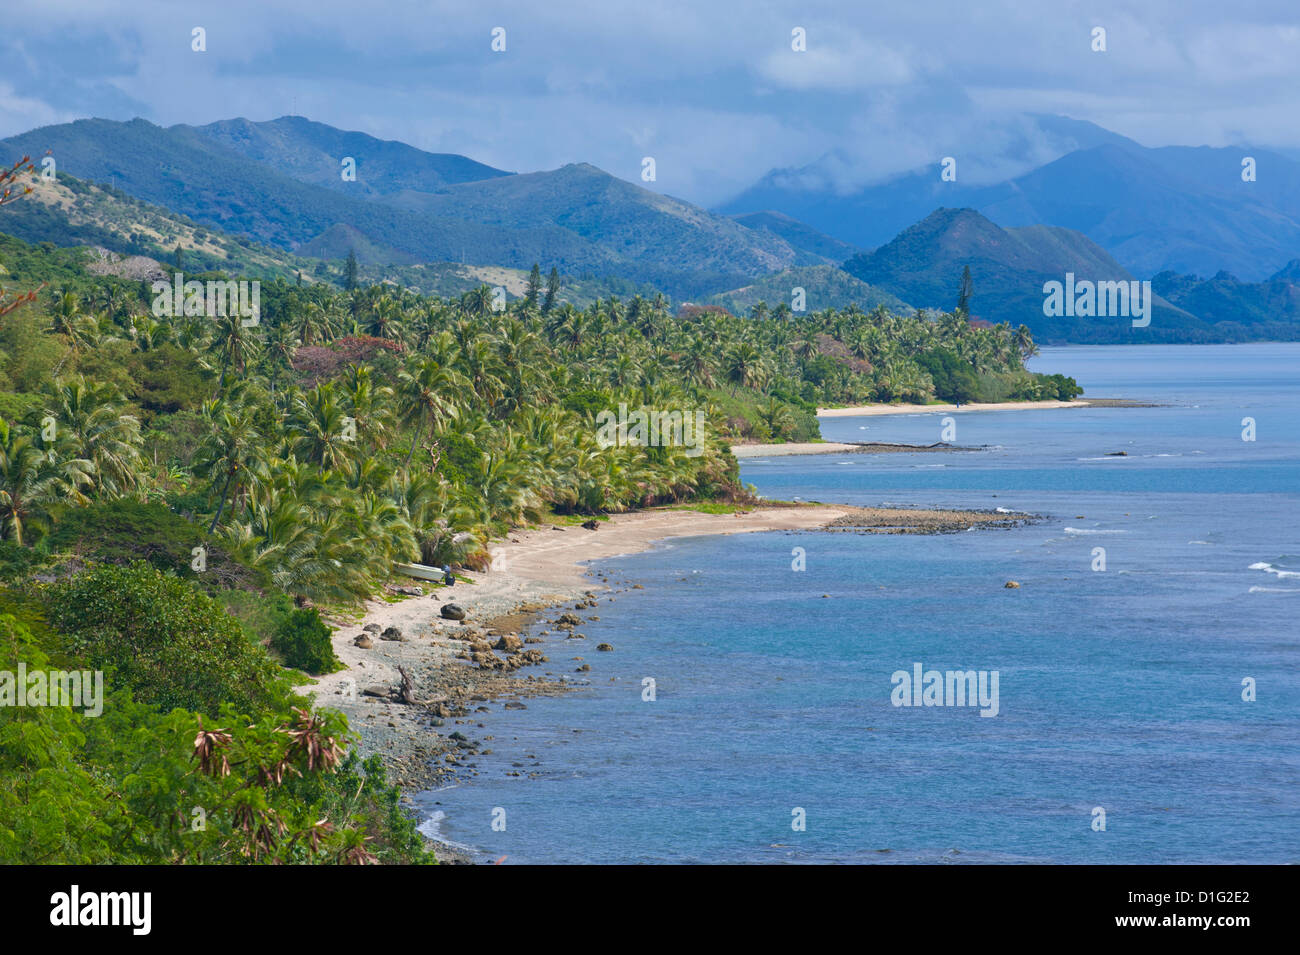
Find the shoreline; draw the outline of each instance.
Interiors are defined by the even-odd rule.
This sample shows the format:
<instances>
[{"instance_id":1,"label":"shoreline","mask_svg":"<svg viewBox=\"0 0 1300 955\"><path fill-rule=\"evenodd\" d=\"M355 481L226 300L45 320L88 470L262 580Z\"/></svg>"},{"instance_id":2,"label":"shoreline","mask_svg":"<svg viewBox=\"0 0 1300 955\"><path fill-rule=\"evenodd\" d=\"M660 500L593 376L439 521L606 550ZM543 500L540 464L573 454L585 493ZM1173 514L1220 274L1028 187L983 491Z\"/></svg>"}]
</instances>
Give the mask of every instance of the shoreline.
<instances>
[{"instance_id":1,"label":"shoreline","mask_svg":"<svg viewBox=\"0 0 1300 955\"><path fill-rule=\"evenodd\" d=\"M1042 410L1088 407L1094 403L1088 400L1077 399L1072 401L1023 401L988 403L942 404L879 404L842 408L817 408L817 418L860 417L907 414L948 413L963 413L981 411Z\"/></svg>"},{"instance_id":2,"label":"shoreline","mask_svg":"<svg viewBox=\"0 0 1300 955\"><path fill-rule=\"evenodd\" d=\"M579 525L544 525L515 532L491 547L492 569L467 574L451 587L412 581L396 585L421 595L372 597L358 617L330 618L333 648L345 668L298 686L318 706L340 710L347 716L362 756L382 755L391 781L407 796L439 789L478 774L477 758L491 756L491 734L477 741L468 735L485 728L478 714L528 708L524 700L579 691L590 682L562 653L596 648L566 641L585 638L578 630L600 603L641 585L611 579L607 573L589 568L589 562L642 552L673 538L778 531L820 531L838 533L946 533L978 526L1013 526L1033 517L1017 513L808 504L756 506L733 513L712 514L686 509L657 509L612 515L593 532ZM440 862L473 863L472 854L427 835ZM452 602L467 613L463 621L442 618L441 607ZM406 698L402 698L403 670L410 681ZM355 645L364 633L367 646Z\"/></svg>"},{"instance_id":3,"label":"shoreline","mask_svg":"<svg viewBox=\"0 0 1300 955\"><path fill-rule=\"evenodd\" d=\"M398 577L383 594L367 600L359 614L324 618L333 629L331 642L343 669L300 682L297 687L317 705L345 713L362 756L381 755L390 781L407 795L436 789L476 773L476 757L490 755L490 736L478 742L467 735L482 726L477 713L526 708L525 699L576 692L588 682L572 673L573 663L548 660L547 649L558 655L574 626L556 616L557 635L546 641L524 634L544 613L563 611L568 621L622 590L603 573L593 578L585 562L641 552L670 538L826 527L854 509L827 505L792 505L780 507L758 506L738 513L712 514L680 509L651 510L612 515L593 532L579 525L546 525L513 532L489 548L494 563L488 571L459 573L453 587ZM474 862L463 849L427 836L439 861L456 864ZM444 619L440 611L445 604L455 604L466 612L464 620ZM403 669L410 679L415 703L402 701ZM422 592L418 595L392 595L393 587ZM358 647L356 640L365 635L369 645Z\"/></svg>"},{"instance_id":4,"label":"shoreline","mask_svg":"<svg viewBox=\"0 0 1300 955\"><path fill-rule=\"evenodd\" d=\"M777 444L756 443L732 445L730 451L738 459L773 456L809 455L843 453L864 454L911 453L939 453L981 450L977 448L949 445L941 442L929 445L915 445L874 442L789 442Z\"/></svg>"}]
</instances>

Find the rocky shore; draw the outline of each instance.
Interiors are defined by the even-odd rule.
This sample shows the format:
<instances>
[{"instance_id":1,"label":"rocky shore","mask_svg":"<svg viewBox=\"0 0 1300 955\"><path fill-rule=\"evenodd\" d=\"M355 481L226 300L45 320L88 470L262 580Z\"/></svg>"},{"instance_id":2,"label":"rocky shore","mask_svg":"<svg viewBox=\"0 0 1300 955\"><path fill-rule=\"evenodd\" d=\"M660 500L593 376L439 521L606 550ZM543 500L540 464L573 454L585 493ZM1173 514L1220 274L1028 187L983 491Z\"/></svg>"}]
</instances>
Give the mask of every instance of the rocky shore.
<instances>
[{"instance_id":1,"label":"rocky shore","mask_svg":"<svg viewBox=\"0 0 1300 955\"><path fill-rule=\"evenodd\" d=\"M580 691L592 667L584 661L607 647L581 644L583 623L599 619L598 608L620 592L640 585L586 569L583 562L644 550L665 538L778 530L874 533L944 533L980 526L1011 526L1031 516L998 512L784 505L757 507L723 515L676 509L642 511L582 525L547 525L518 532L492 548L492 569L458 578L454 586L397 580L353 619L332 618L334 650L345 667L301 688L315 697L317 705L344 711L365 755L381 754L392 782L408 793L433 790L471 778L479 772L479 760L492 754L492 735L481 735L485 713L526 708L528 699ZM435 841L435 853L445 862L472 862L464 851Z\"/></svg>"}]
</instances>

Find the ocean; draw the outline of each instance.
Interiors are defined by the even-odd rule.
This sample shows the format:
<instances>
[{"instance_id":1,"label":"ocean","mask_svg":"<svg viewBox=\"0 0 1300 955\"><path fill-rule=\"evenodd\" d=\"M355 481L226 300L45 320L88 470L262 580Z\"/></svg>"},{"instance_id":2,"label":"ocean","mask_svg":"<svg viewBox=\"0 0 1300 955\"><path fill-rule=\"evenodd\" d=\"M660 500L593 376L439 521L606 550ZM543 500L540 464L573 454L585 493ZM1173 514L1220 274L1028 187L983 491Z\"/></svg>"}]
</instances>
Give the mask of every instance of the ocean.
<instances>
[{"instance_id":1,"label":"ocean","mask_svg":"<svg viewBox=\"0 0 1300 955\"><path fill-rule=\"evenodd\" d=\"M773 457L743 460L741 477L770 499L1029 511L1045 519L1024 527L930 536L798 532L681 539L598 565L622 591L601 603L584 642L546 638L551 671L590 679L590 689L563 697L530 699L526 710L480 714L492 753L477 760L478 777L417 798L428 831L494 859L540 863L1285 863L1300 859L1300 344L1044 348L1030 367L1075 376L1091 397L1135 398L1158 406L954 413L957 444L982 448L968 453ZM928 670L997 673L997 714L983 717L979 706L894 706L894 675ZM826 440L928 443L940 440L944 414L822 420ZM576 675L574 656L584 656L592 672Z\"/></svg>"}]
</instances>

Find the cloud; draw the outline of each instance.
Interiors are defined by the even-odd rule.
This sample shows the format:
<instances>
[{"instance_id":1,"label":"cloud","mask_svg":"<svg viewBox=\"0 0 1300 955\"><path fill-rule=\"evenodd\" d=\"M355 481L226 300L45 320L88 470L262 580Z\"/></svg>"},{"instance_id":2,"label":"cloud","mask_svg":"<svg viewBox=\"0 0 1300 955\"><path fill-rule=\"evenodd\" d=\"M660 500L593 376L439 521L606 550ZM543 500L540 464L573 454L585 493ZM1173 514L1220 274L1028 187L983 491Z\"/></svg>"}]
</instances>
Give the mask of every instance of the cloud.
<instances>
[{"instance_id":1,"label":"cloud","mask_svg":"<svg viewBox=\"0 0 1300 955\"><path fill-rule=\"evenodd\" d=\"M863 90L881 86L900 86L914 79L913 57L909 52L910 43L899 47L867 40L855 34L836 30L827 25L808 34L805 51L788 50L771 52L762 61L759 74L775 84L798 90L827 90L841 92ZM819 32L832 41L818 41Z\"/></svg>"},{"instance_id":2,"label":"cloud","mask_svg":"<svg viewBox=\"0 0 1300 955\"><path fill-rule=\"evenodd\" d=\"M38 127L68 122L80 117L75 112L58 109L40 99L18 95L9 83L0 82L0 136L12 135ZM0 158L0 164L8 164L9 160Z\"/></svg>"},{"instance_id":3,"label":"cloud","mask_svg":"<svg viewBox=\"0 0 1300 955\"><path fill-rule=\"evenodd\" d=\"M926 4L848 5L830 0L760 0L751 4L701 4L693 0L563 0L549 4L491 1L470 7L452 0L232 0L219 4L172 0L135 0L128 10L96 0L43 0L40 14L7 24L0 48L8 72L0 103L0 135L82 116L198 124L239 115L261 120L291 113L524 172L583 159L637 182L641 156L656 156L660 190L701 202L718 201L775 168L809 166L844 188L959 155L964 181L1052 159L1062 145L1024 120L1022 113L1070 114L1152 145L1233 142L1300 148L1300 115L1292 106L1300 80L1300 18L1294 0L1267 0L1227 6L1208 0L1027 4L1020 0L932 0ZM1091 52L1091 29L1108 29L1108 52ZM190 50L190 30L207 29L207 53ZM507 29L507 52L491 52L491 29ZM806 28L807 52L791 50L791 30Z\"/></svg>"}]
</instances>

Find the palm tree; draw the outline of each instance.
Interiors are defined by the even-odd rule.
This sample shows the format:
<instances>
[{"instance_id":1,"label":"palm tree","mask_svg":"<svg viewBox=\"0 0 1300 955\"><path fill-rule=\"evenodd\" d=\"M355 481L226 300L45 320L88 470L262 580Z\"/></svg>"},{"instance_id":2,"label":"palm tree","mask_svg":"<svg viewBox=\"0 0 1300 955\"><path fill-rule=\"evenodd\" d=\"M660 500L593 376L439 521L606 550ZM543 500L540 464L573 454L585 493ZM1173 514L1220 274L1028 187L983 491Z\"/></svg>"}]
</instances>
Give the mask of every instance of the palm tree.
<instances>
[{"instance_id":1,"label":"palm tree","mask_svg":"<svg viewBox=\"0 0 1300 955\"><path fill-rule=\"evenodd\" d=\"M342 381L343 397L353 419L358 439L364 439L374 446L381 449L387 446L394 419L393 389L386 385L375 385L372 369L365 365L353 365L348 368Z\"/></svg>"},{"instance_id":2,"label":"palm tree","mask_svg":"<svg viewBox=\"0 0 1300 955\"><path fill-rule=\"evenodd\" d=\"M217 394L224 392L227 372L232 369L237 373L242 373L248 358L257 348L257 341L250 329L243 324L244 320L237 310L232 310L233 314L216 317L216 332L212 347L221 354L221 370Z\"/></svg>"},{"instance_id":3,"label":"palm tree","mask_svg":"<svg viewBox=\"0 0 1300 955\"><path fill-rule=\"evenodd\" d=\"M71 335L83 313L81 297L71 290L64 289L54 295L54 306L51 310L51 326L49 330L52 334Z\"/></svg>"},{"instance_id":4,"label":"palm tree","mask_svg":"<svg viewBox=\"0 0 1300 955\"><path fill-rule=\"evenodd\" d=\"M500 364L498 354L491 341L480 337L473 340L469 347L462 347L459 363L474 395L488 407L493 406L502 394L502 383L498 375Z\"/></svg>"},{"instance_id":5,"label":"palm tree","mask_svg":"<svg viewBox=\"0 0 1300 955\"><path fill-rule=\"evenodd\" d=\"M326 340L330 333L333 325L331 318L325 307L315 302L308 302L296 312L291 323L294 333L302 345L309 346Z\"/></svg>"},{"instance_id":6,"label":"palm tree","mask_svg":"<svg viewBox=\"0 0 1300 955\"><path fill-rule=\"evenodd\" d=\"M367 334L383 339L396 341L402 338L403 332L400 307L397 301L386 293L378 297L371 306L369 315L363 327Z\"/></svg>"},{"instance_id":7,"label":"palm tree","mask_svg":"<svg viewBox=\"0 0 1300 955\"><path fill-rule=\"evenodd\" d=\"M1022 362L1027 361L1039 352L1038 347L1034 341L1030 329L1022 323L1013 334L1013 342L1020 355Z\"/></svg>"},{"instance_id":8,"label":"palm tree","mask_svg":"<svg viewBox=\"0 0 1300 955\"><path fill-rule=\"evenodd\" d=\"M284 369L291 369L295 353L302 343L293 328L287 322L280 322L270 332L266 345L265 357L270 367L270 380L272 399L274 400L276 382L280 371Z\"/></svg>"},{"instance_id":9,"label":"palm tree","mask_svg":"<svg viewBox=\"0 0 1300 955\"><path fill-rule=\"evenodd\" d=\"M79 375L69 381L55 380L47 390L49 401L45 412L55 419L58 438L75 457L91 462L94 482L99 496L115 499L140 487L143 465L140 423L135 416L122 413L123 398L110 384L88 382Z\"/></svg>"},{"instance_id":10,"label":"palm tree","mask_svg":"<svg viewBox=\"0 0 1300 955\"><path fill-rule=\"evenodd\" d=\"M172 340L175 331L171 324L155 320L149 315L142 314L130 317L127 333L140 351L149 351Z\"/></svg>"},{"instance_id":11,"label":"palm tree","mask_svg":"<svg viewBox=\"0 0 1300 955\"><path fill-rule=\"evenodd\" d=\"M483 318L491 314L493 294L491 288L484 284L466 293L461 299L461 308L466 314L474 317Z\"/></svg>"},{"instance_id":12,"label":"palm tree","mask_svg":"<svg viewBox=\"0 0 1300 955\"><path fill-rule=\"evenodd\" d=\"M334 469L343 466L353 452L355 445L355 419L351 428L344 419L351 417L339 399L335 386L329 382L322 382L314 388L295 397L288 424L296 439L293 444L295 452L304 460L323 468Z\"/></svg>"},{"instance_id":13,"label":"palm tree","mask_svg":"<svg viewBox=\"0 0 1300 955\"><path fill-rule=\"evenodd\" d=\"M748 388L753 386L758 375L761 356L755 347L750 342L741 342L732 348L726 355L725 373L727 381L733 385L732 394L736 394L736 387Z\"/></svg>"},{"instance_id":14,"label":"palm tree","mask_svg":"<svg viewBox=\"0 0 1300 955\"><path fill-rule=\"evenodd\" d=\"M244 407L226 407L214 418L210 418L210 430L199 449L196 462L197 469L208 474L213 491L220 485L220 495L218 509L208 529L209 533L215 532L228 501L239 489L240 485L251 478L260 458L262 437L254 424L254 410Z\"/></svg>"},{"instance_id":15,"label":"palm tree","mask_svg":"<svg viewBox=\"0 0 1300 955\"><path fill-rule=\"evenodd\" d=\"M404 472L409 472L410 463L426 426L438 429L444 422L457 414L456 398L465 386L457 372L431 357L417 360L399 371L398 394L404 417L415 420L415 434L403 466Z\"/></svg>"},{"instance_id":16,"label":"palm tree","mask_svg":"<svg viewBox=\"0 0 1300 955\"><path fill-rule=\"evenodd\" d=\"M53 509L61 501L71 503L86 503L80 489L90 483L93 464L85 459L70 459L57 464L52 455L35 444L30 436L0 418L0 539L13 540L20 545L24 544L28 527L49 523Z\"/></svg>"},{"instance_id":17,"label":"palm tree","mask_svg":"<svg viewBox=\"0 0 1300 955\"><path fill-rule=\"evenodd\" d=\"M687 382L701 388L713 387L716 365L712 349L703 339L693 337L678 363L679 372Z\"/></svg>"}]
</instances>

